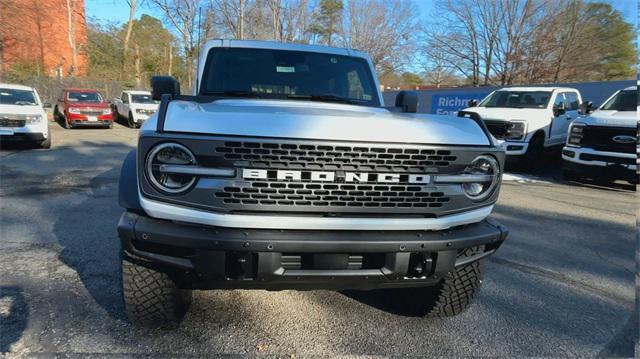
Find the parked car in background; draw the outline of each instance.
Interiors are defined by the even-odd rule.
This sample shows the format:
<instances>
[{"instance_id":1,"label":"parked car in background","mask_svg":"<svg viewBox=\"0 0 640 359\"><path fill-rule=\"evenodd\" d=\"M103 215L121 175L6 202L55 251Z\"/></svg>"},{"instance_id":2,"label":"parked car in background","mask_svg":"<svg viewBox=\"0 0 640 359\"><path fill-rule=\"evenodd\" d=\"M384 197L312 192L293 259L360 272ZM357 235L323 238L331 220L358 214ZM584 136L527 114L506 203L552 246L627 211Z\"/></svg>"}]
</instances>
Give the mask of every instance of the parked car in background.
<instances>
[{"instance_id":1,"label":"parked car in background","mask_svg":"<svg viewBox=\"0 0 640 359\"><path fill-rule=\"evenodd\" d=\"M89 89L68 88L64 90L54 109L54 119L62 124L66 128L72 128L82 126L101 126L107 128L112 128L114 119L110 104L106 101L98 91Z\"/></svg>"},{"instance_id":2,"label":"parked car in background","mask_svg":"<svg viewBox=\"0 0 640 359\"><path fill-rule=\"evenodd\" d=\"M581 117L572 123L568 132L568 139L562 152L563 164L563 172L566 179L578 179L583 176L616 178L625 179L633 183L638 183L637 168L638 123L637 115L638 103L638 93L637 86L632 86L616 92L597 109L587 116Z\"/></svg>"},{"instance_id":3,"label":"parked car in background","mask_svg":"<svg viewBox=\"0 0 640 359\"><path fill-rule=\"evenodd\" d=\"M157 111L158 107L158 102L153 100L149 91L139 91L127 90L122 92L118 98L114 98L113 105L113 110L116 121L119 117L126 120L129 127L136 128L140 127L148 117Z\"/></svg>"},{"instance_id":4,"label":"parked car in background","mask_svg":"<svg viewBox=\"0 0 640 359\"><path fill-rule=\"evenodd\" d=\"M48 125L48 119L37 91L33 88L21 85L5 84L0 83L0 142L11 141L27 141L36 143L43 148L50 148L51 144L51 135ZM50 108L50 104L46 104Z\"/></svg>"},{"instance_id":5,"label":"parked car in background","mask_svg":"<svg viewBox=\"0 0 640 359\"><path fill-rule=\"evenodd\" d=\"M467 108L459 112L458 116L482 119L489 131L505 149L508 157L521 159L525 164L536 165L542 157L544 149L554 146L561 146L565 143L569 126L572 121L578 117L578 111L582 101L581 93L574 88L551 87L514 87L497 90L491 93L476 106Z\"/></svg>"}]
</instances>

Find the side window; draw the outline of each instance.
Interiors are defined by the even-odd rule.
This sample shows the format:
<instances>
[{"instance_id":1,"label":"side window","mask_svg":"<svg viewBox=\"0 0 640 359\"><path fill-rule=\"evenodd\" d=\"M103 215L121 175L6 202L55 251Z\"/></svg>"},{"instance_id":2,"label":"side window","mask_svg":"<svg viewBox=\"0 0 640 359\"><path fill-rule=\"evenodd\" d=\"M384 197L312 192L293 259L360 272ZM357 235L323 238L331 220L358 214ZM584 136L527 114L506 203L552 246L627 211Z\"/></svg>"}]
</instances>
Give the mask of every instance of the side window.
<instances>
[{"instance_id":1,"label":"side window","mask_svg":"<svg viewBox=\"0 0 640 359\"><path fill-rule=\"evenodd\" d=\"M579 102L578 98L577 93L573 92L565 92L564 95L566 99L566 103L565 103L567 110L572 111L578 110L579 108Z\"/></svg>"},{"instance_id":2,"label":"side window","mask_svg":"<svg viewBox=\"0 0 640 359\"><path fill-rule=\"evenodd\" d=\"M563 93L558 93L555 99L554 103L554 107L560 106L563 102L565 105L566 106L568 106Z\"/></svg>"},{"instance_id":3,"label":"side window","mask_svg":"<svg viewBox=\"0 0 640 359\"><path fill-rule=\"evenodd\" d=\"M121 99L123 103L128 103L128 97L127 93L122 93Z\"/></svg>"}]
</instances>

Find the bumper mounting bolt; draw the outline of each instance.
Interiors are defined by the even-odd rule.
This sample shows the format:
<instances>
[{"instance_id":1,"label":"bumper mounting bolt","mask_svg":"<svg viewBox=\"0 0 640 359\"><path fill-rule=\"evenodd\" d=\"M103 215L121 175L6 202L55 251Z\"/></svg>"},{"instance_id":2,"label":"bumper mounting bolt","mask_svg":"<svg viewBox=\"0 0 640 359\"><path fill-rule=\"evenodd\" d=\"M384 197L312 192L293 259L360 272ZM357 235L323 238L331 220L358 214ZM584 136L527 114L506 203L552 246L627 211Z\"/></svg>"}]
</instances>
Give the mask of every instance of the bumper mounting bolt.
<instances>
[{"instance_id":1,"label":"bumper mounting bolt","mask_svg":"<svg viewBox=\"0 0 640 359\"><path fill-rule=\"evenodd\" d=\"M268 244L267 247L268 250L273 250L274 246L272 244Z\"/></svg>"},{"instance_id":2,"label":"bumper mounting bolt","mask_svg":"<svg viewBox=\"0 0 640 359\"><path fill-rule=\"evenodd\" d=\"M244 242L243 244L243 248L244 246L245 248L250 246L250 243L248 242Z\"/></svg>"},{"instance_id":3,"label":"bumper mounting bolt","mask_svg":"<svg viewBox=\"0 0 640 359\"><path fill-rule=\"evenodd\" d=\"M142 236L141 236L143 240L146 240L150 237L145 233L143 233Z\"/></svg>"},{"instance_id":4,"label":"bumper mounting bolt","mask_svg":"<svg viewBox=\"0 0 640 359\"><path fill-rule=\"evenodd\" d=\"M399 249L402 251L404 251L406 247L404 246L406 245L400 245Z\"/></svg>"}]
</instances>

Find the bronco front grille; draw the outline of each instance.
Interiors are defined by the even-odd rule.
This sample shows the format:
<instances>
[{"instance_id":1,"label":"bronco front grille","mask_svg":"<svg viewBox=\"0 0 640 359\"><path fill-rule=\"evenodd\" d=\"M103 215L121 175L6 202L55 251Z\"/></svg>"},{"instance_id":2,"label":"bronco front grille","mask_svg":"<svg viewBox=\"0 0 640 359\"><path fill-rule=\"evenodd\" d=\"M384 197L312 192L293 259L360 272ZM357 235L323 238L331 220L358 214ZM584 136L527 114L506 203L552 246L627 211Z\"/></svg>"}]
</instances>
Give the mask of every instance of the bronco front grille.
<instances>
[{"instance_id":1,"label":"bronco front grille","mask_svg":"<svg viewBox=\"0 0 640 359\"><path fill-rule=\"evenodd\" d=\"M216 152L223 154L225 159L234 161L234 165L239 167L246 166L254 168L266 168L275 169L279 168L321 170L391 171L413 172L419 173L430 167L448 167L457 157L448 150L390 147L316 145L310 144L299 144L264 142L236 142L226 141L223 146L216 147Z\"/></svg>"},{"instance_id":2,"label":"bronco front grille","mask_svg":"<svg viewBox=\"0 0 640 359\"><path fill-rule=\"evenodd\" d=\"M23 120L13 119L4 118L0 118L0 127L24 127L27 121Z\"/></svg>"},{"instance_id":3,"label":"bronco front grille","mask_svg":"<svg viewBox=\"0 0 640 359\"><path fill-rule=\"evenodd\" d=\"M246 184L246 186L227 186L221 191L216 192L215 196L222 199L225 204L310 207L342 207L365 208L436 208L441 207L451 199L442 192L435 190L424 190L423 186L409 185L382 185L344 184L340 183L324 184L319 183L255 181Z\"/></svg>"}]
</instances>

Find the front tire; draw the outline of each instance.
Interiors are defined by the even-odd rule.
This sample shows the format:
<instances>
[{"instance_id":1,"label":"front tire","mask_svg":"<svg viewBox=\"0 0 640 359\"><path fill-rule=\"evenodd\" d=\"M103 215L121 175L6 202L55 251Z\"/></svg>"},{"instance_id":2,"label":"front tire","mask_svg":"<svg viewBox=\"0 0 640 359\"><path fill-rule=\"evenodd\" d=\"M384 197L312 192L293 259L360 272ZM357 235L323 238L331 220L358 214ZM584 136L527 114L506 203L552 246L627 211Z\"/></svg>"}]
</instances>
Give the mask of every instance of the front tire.
<instances>
[{"instance_id":1,"label":"front tire","mask_svg":"<svg viewBox=\"0 0 640 359\"><path fill-rule=\"evenodd\" d=\"M127 120L128 124L129 127L132 128L136 129L136 125L134 121L132 112L129 112Z\"/></svg>"},{"instance_id":2,"label":"front tire","mask_svg":"<svg viewBox=\"0 0 640 359\"><path fill-rule=\"evenodd\" d=\"M427 288L426 302L427 308L426 316L439 318L450 317L460 314L469 306L481 286L483 274L483 260L479 260L471 263L465 266L458 268L446 276L439 285L433 288ZM479 247L472 247L465 250L461 255L467 257L475 255Z\"/></svg>"},{"instance_id":3,"label":"front tire","mask_svg":"<svg viewBox=\"0 0 640 359\"><path fill-rule=\"evenodd\" d=\"M52 140L52 136L51 131L48 131L48 133L47 137L44 141L40 142L39 146L44 149L49 149L51 148Z\"/></svg>"},{"instance_id":4,"label":"front tire","mask_svg":"<svg viewBox=\"0 0 640 359\"><path fill-rule=\"evenodd\" d=\"M176 284L167 274L155 269L152 263L142 262L122 256L122 286L125 309L130 322L137 325L168 328L177 327L186 313L191 303L192 294L190 290L179 289Z\"/></svg>"},{"instance_id":5,"label":"front tire","mask_svg":"<svg viewBox=\"0 0 640 359\"><path fill-rule=\"evenodd\" d=\"M538 168L541 162L544 151L544 136L542 133L538 133L533 136L530 142L526 152L523 157L523 165L528 169L532 170Z\"/></svg>"}]
</instances>

